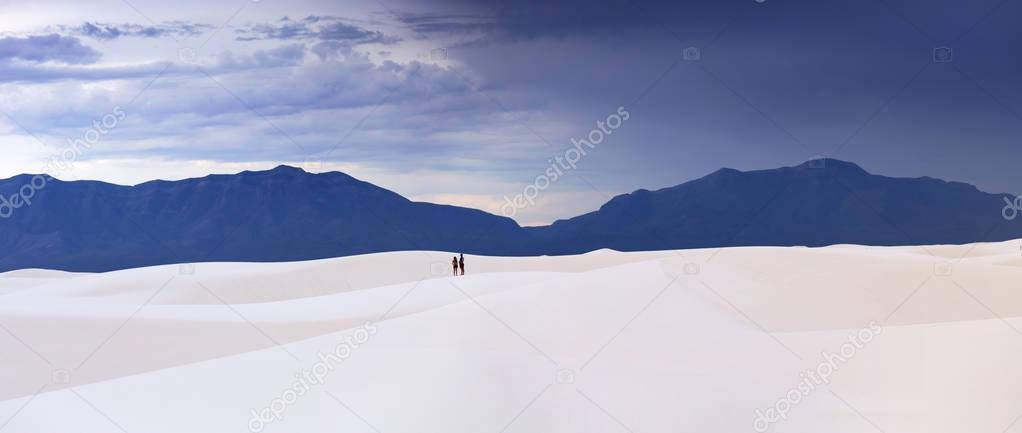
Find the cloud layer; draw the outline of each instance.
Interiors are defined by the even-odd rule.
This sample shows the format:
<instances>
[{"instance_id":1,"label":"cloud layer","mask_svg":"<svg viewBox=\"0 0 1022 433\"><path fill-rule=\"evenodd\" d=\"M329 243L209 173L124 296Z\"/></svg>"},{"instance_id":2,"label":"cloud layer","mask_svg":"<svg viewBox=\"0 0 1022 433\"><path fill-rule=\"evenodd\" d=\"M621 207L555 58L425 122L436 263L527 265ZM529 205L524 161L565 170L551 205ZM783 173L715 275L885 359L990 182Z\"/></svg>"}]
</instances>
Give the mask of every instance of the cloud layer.
<instances>
[{"instance_id":1,"label":"cloud layer","mask_svg":"<svg viewBox=\"0 0 1022 433\"><path fill-rule=\"evenodd\" d=\"M0 62L14 60L21 60L31 62L54 62L68 64L87 64L94 63L100 59L101 53L90 47L83 45L78 38L71 36L64 36L57 34L21 37L8 37L0 38Z\"/></svg>"},{"instance_id":2,"label":"cloud layer","mask_svg":"<svg viewBox=\"0 0 1022 433\"><path fill-rule=\"evenodd\" d=\"M213 25L176 21L153 25L129 24L114 24L95 22L86 22L78 26L65 28L69 33L101 40L111 40L126 37L157 38L172 36L195 36L213 30Z\"/></svg>"},{"instance_id":3,"label":"cloud layer","mask_svg":"<svg viewBox=\"0 0 1022 433\"><path fill-rule=\"evenodd\" d=\"M337 17L311 15L301 19L295 20L285 16L276 22L255 24L234 30L238 41L275 40L292 41L299 40L311 40L339 42L350 46L373 43L390 43L397 42L396 38L389 38L379 31L364 28Z\"/></svg>"}]
</instances>

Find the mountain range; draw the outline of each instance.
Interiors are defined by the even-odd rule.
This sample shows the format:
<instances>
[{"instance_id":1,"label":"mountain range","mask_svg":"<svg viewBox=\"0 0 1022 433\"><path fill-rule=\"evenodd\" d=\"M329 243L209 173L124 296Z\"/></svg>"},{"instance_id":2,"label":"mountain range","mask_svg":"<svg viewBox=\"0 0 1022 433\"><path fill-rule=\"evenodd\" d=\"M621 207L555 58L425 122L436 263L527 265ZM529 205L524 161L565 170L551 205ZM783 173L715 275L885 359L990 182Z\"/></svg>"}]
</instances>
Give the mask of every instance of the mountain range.
<instances>
[{"instance_id":1,"label":"mountain range","mask_svg":"<svg viewBox=\"0 0 1022 433\"><path fill-rule=\"evenodd\" d=\"M129 187L94 181L62 181L48 177L44 187L25 195L25 185L42 184L37 175L21 175L0 181L0 205L13 203L21 207L0 209L0 250L0 272L28 268L97 272L161 264L214 261L291 261L399 250L460 251L469 254L513 256L580 253L605 248L628 251L734 246L820 246L842 243L877 245L950 244L1022 238L1022 218L1007 220L1001 213L1011 195L986 193L968 184L929 178L895 178L871 174L851 162L822 158L796 166L745 172L727 168L679 185L654 191L640 190L615 197L593 212L539 227L520 227L514 220L469 208L412 201L398 194L339 172L313 174L290 166L177 181L152 181ZM19 194L30 198L31 204L19 203Z\"/></svg>"}]
</instances>

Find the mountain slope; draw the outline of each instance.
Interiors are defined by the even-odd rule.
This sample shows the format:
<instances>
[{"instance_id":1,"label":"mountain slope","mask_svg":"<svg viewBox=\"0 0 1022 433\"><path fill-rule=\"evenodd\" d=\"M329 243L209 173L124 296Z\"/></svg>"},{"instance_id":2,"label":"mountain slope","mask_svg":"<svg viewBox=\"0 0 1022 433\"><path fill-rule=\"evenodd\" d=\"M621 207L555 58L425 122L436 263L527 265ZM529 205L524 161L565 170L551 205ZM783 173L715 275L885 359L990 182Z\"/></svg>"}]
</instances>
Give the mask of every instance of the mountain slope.
<instances>
[{"instance_id":1,"label":"mountain slope","mask_svg":"<svg viewBox=\"0 0 1022 433\"><path fill-rule=\"evenodd\" d=\"M314 175L295 168L282 166L270 171L211 176L174 182L156 181L128 187L96 182L71 182L51 181L38 193L32 205L17 210L12 217L0 221L0 270L36 267L81 271L102 271L167 263L206 261L288 261L397 250L420 249L463 250L480 254L523 253L515 246L523 232L514 221L473 209L413 202L393 192L336 172ZM0 182L0 190L6 197L26 182L23 177ZM440 229L444 227L457 227L457 233Z\"/></svg>"},{"instance_id":2,"label":"mountain slope","mask_svg":"<svg viewBox=\"0 0 1022 433\"><path fill-rule=\"evenodd\" d=\"M0 272L25 268L44 268L74 271L104 271L170 263L213 261L291 261L400 250L462 251L469 254L504 255L574 254L605 248L627 251L751 245L779 246L848 243L879 245L933 244L1004 240L1022 237L1022 218L1008 222L1000 215L1007 195L983 193L971 185L928 178L895 178L873 175L850 162L822 160L793 167L743 172L728 168L680 185L655 191L642 190L616 197L594 212L542 227L522 228L512 220L473 209L417 202L339 172L312 174L285 165L272 170L125 186L89 181L66 182L52 180L34 195L31 206L17 208L12 216L0 219ZM0 194L8 198L33 179L24 175L0 181Z\"/></svg>"},{"instance_id":3,"label":"mountain slope","mask_svg":"<svg viewBox=\"0 0 1022 433\"><path fill-rule=\"evenodd\" d=\"M877 245L957 244L977 241L1010 239L1022 236L1022 224L1004 220L1001 214L1006 194L986 194L967 184L927 178L894 178L870 174L855 164L827 158L793 167L744 172L726 168L690 182L656 191L641 190L616 197L594 212L546 226L528 229L531 234L559 254L577 253L599 248L610 248L627 251L640 250L753 245L780 246L818 246L842 243Z\"/></svg>"}]
</instances>

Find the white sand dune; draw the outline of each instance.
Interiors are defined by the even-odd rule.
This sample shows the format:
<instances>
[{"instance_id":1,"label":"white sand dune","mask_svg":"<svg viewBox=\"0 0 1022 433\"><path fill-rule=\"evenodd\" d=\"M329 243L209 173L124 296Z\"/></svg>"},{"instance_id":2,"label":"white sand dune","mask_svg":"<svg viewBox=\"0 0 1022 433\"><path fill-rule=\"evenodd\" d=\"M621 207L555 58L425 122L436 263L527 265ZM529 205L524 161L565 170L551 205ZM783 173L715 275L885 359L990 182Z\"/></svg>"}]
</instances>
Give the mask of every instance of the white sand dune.
<instances>
[{"instance_id":1,"label":"white sand dune","mask_svg":"<svg viewBox=\"0 0 1022 433\"><path fill-rule=\"evenodd\" d=\"M744 432L1022 432L1022 325L1022 251L1015 241L972 245L881 248L849 245L820 248L739 248L631 253L600 251L579 256L518 258L467 257L468 276L450 278L450 252L403 252L293 263L215 263L153 267L100 274L74 274L33 269L0 275L0 432L381 432ZM317 370L326 374L309 387L304 375ZM829 370L825 384L803 372ZM272 407L273 417L253 420L253 414ZM343 346L345 357L321 358ZM286 392L301 381L302 395Z\"/></svg>"}]
</instances>

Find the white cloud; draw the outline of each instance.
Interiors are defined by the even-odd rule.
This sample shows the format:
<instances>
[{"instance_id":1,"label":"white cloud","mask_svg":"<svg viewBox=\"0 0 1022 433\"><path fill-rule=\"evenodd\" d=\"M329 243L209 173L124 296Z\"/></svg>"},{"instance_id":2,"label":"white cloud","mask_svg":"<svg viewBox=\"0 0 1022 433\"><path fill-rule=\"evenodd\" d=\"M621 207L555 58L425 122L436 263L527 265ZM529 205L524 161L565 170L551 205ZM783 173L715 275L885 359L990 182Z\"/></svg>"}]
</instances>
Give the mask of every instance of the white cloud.
<instances>
[{"instance_id":1,"label":"white cloud","mask_svg":"<svg viewBox=\"0 0 1022 433\"><path fill-rule=\"evenodd\" d=\"M8 62L17 61L41 63L46 62L54 62L68 64L88 64L97 62L101 55L98 51L85 45L76 37L53 34L20 37L12 36L0 38L0 62Z\"/></svg>"}]
</instances>

